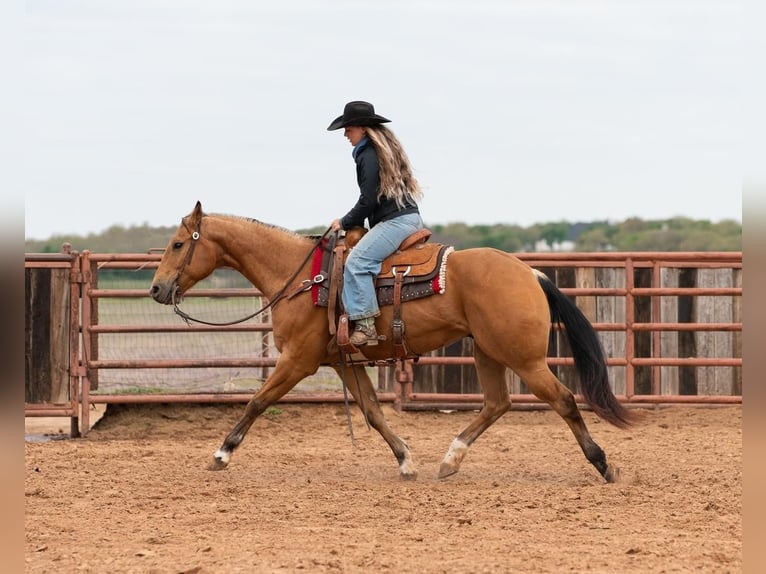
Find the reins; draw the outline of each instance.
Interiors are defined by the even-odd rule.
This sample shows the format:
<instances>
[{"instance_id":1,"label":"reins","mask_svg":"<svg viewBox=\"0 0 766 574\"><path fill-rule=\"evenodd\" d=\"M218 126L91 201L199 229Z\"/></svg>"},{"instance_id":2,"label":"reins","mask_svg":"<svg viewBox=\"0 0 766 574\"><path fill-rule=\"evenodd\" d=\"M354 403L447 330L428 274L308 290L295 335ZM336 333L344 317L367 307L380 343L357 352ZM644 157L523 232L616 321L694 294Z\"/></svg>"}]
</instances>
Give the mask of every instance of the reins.
<instances>
[{"instance_id":1,"label":"reins","mask_svg":"<svg viewBox=\"0 0 766 574\"><path fill-rule=\"evenodd\" d=\"M316 249L332 229L330 225L316 241L296 270L281 289L272 297L266 305L257 311L241 319L225 322L211 322L195 318L191 316L179 308L176 298L176 289L173 290L172 296L173 310L178 315L189 325L194 322L211 326L227 326L241 323L257 316L276 305L282 299L307 290L314 284L323 281L324 277L320 275L309 280L305 280L297 290L290 294L286 294L287 290L313 255ZM344 401L348 428L352 444L356 445L350 412L347 385L345 374L347 363L344 353L339 350L339 356L341 364L341 378L344 396ZM197 242L201 236L200 230L202 218L201 217L196 230L191 233L192 242L178 274L188 265ZM369 429L370 425L364 403L360 400L360 406ZM361 389L357 379L356 384L361 399Z\"/></svg>"},{"instance_id":2,"label":"reins","mask_svg":"<svg viewBox=\"0 0 766 574\"><path fill-rule=\"evenodd\" d=\"M195 318L191 316L179 308L176 299L176 290L174 289L172 295L173 310L178 315L189 325L192 321L198 323L213 326L227 326L241 323L258 316L270 308L274 307L280 300L286 297L286 291L299 274L304 266L310 259L313 255L315 250L331 230L331 225L324 232L317 240L293 274L286 283L265 306L253 313L240 319L226 322L211 322ZM186 267L191 260L191 256L195 246L200 237L201 219L200 219L197 229L191 233L192 243L179 273ZM307 290L316 280L307 280L309 286L303 286L301 290Z\"/></svg>"}]
</instances>

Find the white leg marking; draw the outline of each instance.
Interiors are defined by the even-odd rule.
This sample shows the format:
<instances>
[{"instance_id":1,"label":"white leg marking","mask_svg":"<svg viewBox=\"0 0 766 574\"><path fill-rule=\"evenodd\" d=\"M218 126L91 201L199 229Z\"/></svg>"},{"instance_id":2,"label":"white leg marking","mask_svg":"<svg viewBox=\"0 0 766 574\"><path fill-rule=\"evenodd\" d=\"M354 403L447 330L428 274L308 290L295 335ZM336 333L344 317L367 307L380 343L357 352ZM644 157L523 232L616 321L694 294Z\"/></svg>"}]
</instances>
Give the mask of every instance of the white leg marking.
<instances>
[{"instance_id":1,"label":"white leg marking","mask_svg":"<svg viewBox=\"0 0 766 574\"><path fill-rule=\"evenodd\" d=\"M231 454L230 452L222 450L223 449L218 449L214 454L214 458L215 458L224 464L228 464L230 462Z\"/></svg>"},{"instance_id":2,"label":"white leg marking","mask_svg":"<svg viewBox=\"0 0 766 574\"><path fill-rule=\"evenodd\" d=\"M467 444L458 438L455 438L451 444L442 464L448 465L455 468L459 467L469 448Z\"/></svg>"},{"instance_id":3,"label":"white leg marking","mask_svg":"<svg viewBox=\"0 0 766 574\"><path fill-rule=\"evenodd\" d=\"M415 467L414 462L411 455L409 451L407 451L404 459L400 465L400 475L404 477L413 477L417 476L417 471Z\"/></svg>"}]
</instances>

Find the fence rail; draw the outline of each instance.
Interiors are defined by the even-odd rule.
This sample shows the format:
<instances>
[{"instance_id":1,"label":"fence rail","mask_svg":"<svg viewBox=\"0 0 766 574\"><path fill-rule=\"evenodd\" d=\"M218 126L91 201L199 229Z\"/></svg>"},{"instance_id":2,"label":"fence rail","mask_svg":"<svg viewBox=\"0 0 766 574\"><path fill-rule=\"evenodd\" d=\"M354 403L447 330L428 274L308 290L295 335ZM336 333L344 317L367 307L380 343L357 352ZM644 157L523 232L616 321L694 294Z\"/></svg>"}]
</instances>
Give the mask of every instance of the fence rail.
<instances>
[{"instance_id":1,"label":"fence rail","mask_svg":"<svg viewBox=\"0 0 766 574\"><path fill-rule=\"evenodd\" d=\"M642 405L664 403L728 404L741 402L742 252L644 253L615 253L523 253L516 256L550 276L564 293L571 296L591 321L604 345L614 392L622 402ZM99 278L108 272L136 272L156 269L161 254L97 254L88 252L25 255L26 296L26 416L70 416L74 435L88 430L91 403L166 402L245 402L251 393L235 392L124 394L98 391L99 373L111 370L243 368L261 368L265 375L277 362L276 352L265 349L258 356L236 357L203 356L164 358L124 356L107 358L99 356L102 336L164 334L253 333L265 339L273 330L268 316L258 323L218 326L145 321L101 324L99 301L139 301L149 299L148 288L99 288ZM482 402L470 352L471 341L462 341L457 348L446 348L416 361L369 363L378 367L380 400L393 402L397 408L476 407ZM560 332L554 328L549 363L564 384L573 388L572 359ZM195 288L186 296L223 300L261 297L254 288ZM342 400L342 392L313 391L287 394L282 401L319 402ZM509 370L508 379L510 398L517 404L541 404Z\"/></svg>"}]
</instances>

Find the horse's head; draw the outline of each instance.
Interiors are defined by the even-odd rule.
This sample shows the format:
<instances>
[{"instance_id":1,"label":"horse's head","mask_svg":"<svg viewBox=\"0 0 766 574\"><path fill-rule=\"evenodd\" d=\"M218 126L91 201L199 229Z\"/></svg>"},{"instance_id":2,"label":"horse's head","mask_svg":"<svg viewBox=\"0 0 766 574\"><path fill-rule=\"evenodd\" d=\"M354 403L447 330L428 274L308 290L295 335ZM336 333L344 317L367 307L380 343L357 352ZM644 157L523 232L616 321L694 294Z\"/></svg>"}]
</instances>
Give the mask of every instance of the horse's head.
<instances>
[{"instance_id":1,"label":"horse's head","mask_svg":"<svg viewBox=\"0 0 766 574\"><path fill-rule=\"evenodd\" d=\"M182 295L198 282L212 273L215 268L215 257L210 244L206 240L201 229L203 218L202 206L198 200L192 213L183 218L180 226L168 244L154 276L150 290L151 297L157 302L168 305L176 303L181 299Z\"/></svg>"}]
</instances>

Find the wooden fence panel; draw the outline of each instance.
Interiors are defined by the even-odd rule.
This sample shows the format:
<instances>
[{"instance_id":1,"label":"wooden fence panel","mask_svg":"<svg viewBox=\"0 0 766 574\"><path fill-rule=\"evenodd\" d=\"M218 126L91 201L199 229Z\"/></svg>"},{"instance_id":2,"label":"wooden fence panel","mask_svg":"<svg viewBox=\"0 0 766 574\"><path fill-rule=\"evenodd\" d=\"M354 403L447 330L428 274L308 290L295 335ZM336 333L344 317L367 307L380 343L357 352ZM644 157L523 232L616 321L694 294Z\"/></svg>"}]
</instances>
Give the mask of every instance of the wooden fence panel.
<instances>
[{"instance_id":1,"label":"wooden fence panel","mask_svg":"<svg viewBox=\"0 0 766 574\"><path fill-rule=\"evenodd\" d=\"M625 297L609 296L597 297L596 321L600 323L624 323L626 319ZM626 336L624 332L618 331L608 331L599 333L607 358L620 357L625 357ZM623 268L605 268L596 269L595 279L597 288L625 288L625 273ZM607 366L611 384L614 392L619 395L626 393L626 375L625 366Z\"/></svg>"},{"instance_id":2,"label":"wooden fence panel","mask_svg":"<svg viewBox=\"0 0 766 574\"><path fill-rule=\"evenodd\" d=\"M63 404L69 400L69 281L70 271L66 269L38 269L25 269L25 348L25 402L33 404Z\"/></svg>"},{"instance_id":3,"label":"wooden fence panel","mask_svg":"<svg viewBox=\"0 0 766 574\"><path fill-rule=\"evenodd\" d=\"M444 393L457 393L461 394L480 393L481 389L478 380L475 367L471 365L420 365L416 363L413 367L413 378L416 383L417 392L431 393L435 392ZM426 354L431 357L472 357L474 340L467 336L449 345ZM394 367L389 367L390 372L385 384L388 391L393 386Z\"/></svg>"},{"instance_id":4,"label":"wooden fence panel","mask_svg":"<svg viewBox=\"0 0 766 574\"><path fill-rule=\"evenodd\" d=\"M708 395L731 395L734 381L734 367L719 367L697 366L696 371L697 393ZM716 323L733 322L734 318L733 298L716 296L698 296L695 301L695 323ZM697 356L704 358L726 357L733 356L734 339L731 332L695 332ZM734 286L732 269L697 269L697 286L703 288L730 288Z\"/></svg>"},{"instance_id":5,"label":"wooden fence panel","mask_svg":"<svg viewBox=\"0 0 766 574\"><path fill-rule=\"evenodd\" d=\"M661 366L659 370L660 374L660 395L679 395L679 369L675 366ZM658 357L679 357L679 335L677 331L666 331L660 333L660 348ZM679 322L679 312L678 297L674 296L659 297L660 311L660 321L670 323ZM663 268L660 273L662 287L674 288L679 286L679 268Z\"/></svg>"}]
</instances>

